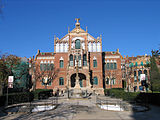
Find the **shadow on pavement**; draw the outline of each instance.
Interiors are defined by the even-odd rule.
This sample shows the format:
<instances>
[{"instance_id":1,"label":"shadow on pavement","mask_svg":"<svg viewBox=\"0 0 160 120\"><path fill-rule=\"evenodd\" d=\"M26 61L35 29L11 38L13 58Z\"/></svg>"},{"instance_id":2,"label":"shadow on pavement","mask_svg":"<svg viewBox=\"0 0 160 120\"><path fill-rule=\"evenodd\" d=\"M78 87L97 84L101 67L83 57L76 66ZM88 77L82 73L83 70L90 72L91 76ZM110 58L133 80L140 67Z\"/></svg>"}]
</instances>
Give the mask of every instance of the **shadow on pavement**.
<instances>
[{"instance_id":1,"label":"shadow on pavement","mask_svg":"<svg viewBox=\"0 0 160 120\"><path fill-rule=\"evenodd\" d=\"M160 120L160 106L150 105L149 104L150 109L148 111L140 112L133 112L131 116L132 119L133 117L133 120Z\"/></svg>"},{"instance_id":2,"label":"shadow on pavement","mask_svg":"<svg viewBox=\"0 0 160 120\"><path fill-rule=\"evenodd\" d=\"M33 113L29 114L25 114L20 116L14 119L22 119L20 120L27 119L38 119L40 118L43 119L41 118L46 119L73 119L74 115L78 113L79 112L83 111L84 113L84 111L88 113L88 114L92 112L92 108L87 106L77 105L70 105L63 104L59 105L56 109L48 111L40 112Z\"/></svg>"}]
</instances>

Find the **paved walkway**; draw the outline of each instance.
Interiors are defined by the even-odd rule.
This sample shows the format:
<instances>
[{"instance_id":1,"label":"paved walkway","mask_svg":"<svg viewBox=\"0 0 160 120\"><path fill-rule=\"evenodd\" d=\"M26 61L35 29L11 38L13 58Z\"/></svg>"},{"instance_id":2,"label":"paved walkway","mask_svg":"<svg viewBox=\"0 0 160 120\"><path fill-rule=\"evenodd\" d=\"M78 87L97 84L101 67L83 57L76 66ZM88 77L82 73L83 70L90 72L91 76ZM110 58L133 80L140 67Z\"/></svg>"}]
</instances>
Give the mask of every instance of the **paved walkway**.
<instances>
[{"instance_id":1,"label":"paved walkway","mask_svg":"<svg viewBox=\"0 0 160 120\"><path fill-rule=\"evenodd\" d=\"M43 112L40 112L28 114L21 113L15 114L11 114L6 116L0 117L0 119L11 120L11 119L14 120L159 120L160 116L159 111L160 113L160 107L155 106L151 106L151 110L146 112L137 112L127 111L119 112L102 110L96 106L95 101L96 100L95 97L92 97L92 99L84 99L86 100L81 99L77 100L78 99L69 99L71 100L64 99L60 99L59 101L59 105L56 109Z\"/></svg>"}]
</instances>

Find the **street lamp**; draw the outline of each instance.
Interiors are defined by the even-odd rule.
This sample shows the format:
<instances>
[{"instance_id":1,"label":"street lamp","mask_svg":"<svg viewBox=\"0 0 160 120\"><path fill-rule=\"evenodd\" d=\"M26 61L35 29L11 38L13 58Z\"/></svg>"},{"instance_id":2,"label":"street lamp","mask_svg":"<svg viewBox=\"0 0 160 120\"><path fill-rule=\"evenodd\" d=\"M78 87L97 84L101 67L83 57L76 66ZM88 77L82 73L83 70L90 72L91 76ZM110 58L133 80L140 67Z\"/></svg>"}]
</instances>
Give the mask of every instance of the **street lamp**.
<instances>
[{"instance_id":1,"label":"street lamp","mask_svg":"<svg viewBox=\"0 0 160 120\"><path fill-rule=\"evenodd\" d=\"M47 89L47 85L49 85L49 83L50 83L52 79L51 78L46 76L45 78L44 76L44 79L42 81L45 86L45 89Z\"/></svg>"},{"instance_id":2,"label":"street lamp","mask_svg":"<svg viewBox=\"0 0 160 120\"><path fill-rule=\"evenodd\" d=\"M69 63L68 61L67 70L68 70L67 75L68 82L67 83L67 88L68 98L69 100Z\"/></svg>"},{"instance_id":3,"label":"street lamp","mask_svg":"<svg viewBox=\"0 0 160 120\"><path fill-rule=\"evenodd\" d=\"M132 72L132 67L135 65L132 63L130 64L126 64L126 80L128 83L127 82L128 86L128 93L130 90L130 83L131 85L130 81ZM130 69L130 70L129 71L129 69Z\"/></svg>"},{"instance_id":4,"label":"street lamp","mask_svg":"<svg viewBox=\"0 0 160 120\"><path fill-rule=\"evenodd\" d=\"M129 80L128 89L128 93L130 90L131 85L130 87L131 84L131 81L130 81L132 77L132 67L134 67L134 64L132 63L130 63L129 68L130 68L129 75Z\"/></svg>"}]
</instances>

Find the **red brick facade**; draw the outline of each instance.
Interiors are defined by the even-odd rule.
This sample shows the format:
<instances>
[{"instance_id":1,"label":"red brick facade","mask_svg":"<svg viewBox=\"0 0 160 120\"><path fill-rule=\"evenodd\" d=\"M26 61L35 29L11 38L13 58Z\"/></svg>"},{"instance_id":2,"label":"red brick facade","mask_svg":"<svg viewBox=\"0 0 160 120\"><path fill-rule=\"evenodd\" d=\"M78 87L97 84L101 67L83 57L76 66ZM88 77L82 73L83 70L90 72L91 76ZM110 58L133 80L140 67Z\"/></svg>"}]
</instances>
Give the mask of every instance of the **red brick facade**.
<instances>
[{"instance_id":1,"label":"red brick facade","mask_svg":"<svg viewBox=\"0 0 160 120\"><path fill-rule=\"evenodd\" d=\"M106 88L122 88L122 80L121 65L121 56L119 52L119 50L115 51L117 52L105 52L105 76ZM106 65L108 64L109 66ZM112 66L113 64L113 68Z\"/></svg>"},{"instance_id":2,"label":"red brick facade","mask_svg":"<svg viewBox=\"0 0 160 120\"><path fill-rule=\"evenodd\" d=\"M85 89L94 91L98 93L103 94L103 90L105 87L108 88L121 88L122 86L121 64L121 60L119 51L113 52L102 52L102 40L101 36L96 39L91 36L88 32L80 28L80 24L78 20L75 26L75 28L61 39L60 39L56 37L54 39L54 52L47 53L43 53L39 51L38 52L35 58L36 59L32 59L32 65L33 63L40 66L39 68L41 72L39 73L43 72L43 75L35 80L36 82L36 89L42 89L44 88L57 90L58 89L64 90L67 88L74 89L75 79L76 73L78 72L80 87L81 85L81 89ZM50 65L53 64L54 66L54 70L47 70L50 71L57 71L55 75L54 79L51 77L53 76L46 75L50 73L44 72L47 68L46 65ZM49 84L45 85L41 82L46 80L42 78L46 76L45 75L49 78L52 78L52 79ZM109 67L112 67L112 62L115 66L115 69L106 69L106 65L108 62L111 66ZM109 78L110 83L106 85L106 78ZM32 71L33 79L35 78L35 72L37 71ZM112 83L112 79L114 76L114 83Z\"/></svg>"}]
</instances>

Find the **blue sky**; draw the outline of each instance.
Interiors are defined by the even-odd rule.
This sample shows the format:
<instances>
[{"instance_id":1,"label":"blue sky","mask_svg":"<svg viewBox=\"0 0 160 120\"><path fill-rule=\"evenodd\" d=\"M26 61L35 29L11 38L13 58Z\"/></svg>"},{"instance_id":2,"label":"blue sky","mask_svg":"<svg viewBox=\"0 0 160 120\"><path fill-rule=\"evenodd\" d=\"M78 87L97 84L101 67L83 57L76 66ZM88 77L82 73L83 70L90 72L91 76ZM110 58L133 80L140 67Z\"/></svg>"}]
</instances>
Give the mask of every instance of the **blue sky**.
<instances>
[{"instance_id":1,"label":"blue sky","mask_svg":"<svg viewBox=\"0 0 160 120\"><path fill-rule=\"evenodd\" d=\"M32 56L36 54L38 49L42 52L53 52L54 48L54 43L53 39L54 35L61 38L68 33L68 28L73 29L75 25L75 18L80 18L81 27L84 29L88 26L88 31L93 37L97 38L102 33L102 37L103 51L115 51L118 47L122 55L136 56L137 55L151 54L151 49L158 49L160 46L160 0L2 0L4 6L2 15L0 15L0 44L1 42L0 51L4 53L14 54L21 57L28 57Z\"/></svg>"}]
</instances>

